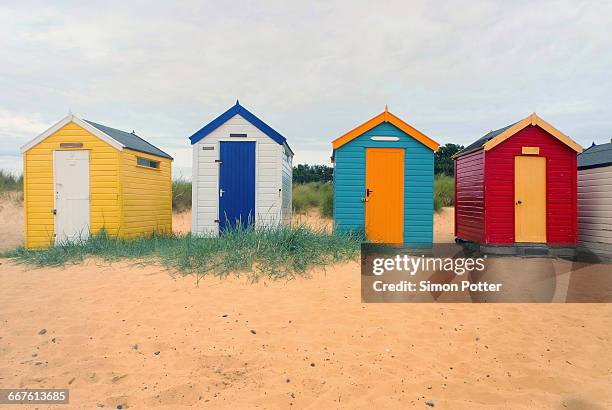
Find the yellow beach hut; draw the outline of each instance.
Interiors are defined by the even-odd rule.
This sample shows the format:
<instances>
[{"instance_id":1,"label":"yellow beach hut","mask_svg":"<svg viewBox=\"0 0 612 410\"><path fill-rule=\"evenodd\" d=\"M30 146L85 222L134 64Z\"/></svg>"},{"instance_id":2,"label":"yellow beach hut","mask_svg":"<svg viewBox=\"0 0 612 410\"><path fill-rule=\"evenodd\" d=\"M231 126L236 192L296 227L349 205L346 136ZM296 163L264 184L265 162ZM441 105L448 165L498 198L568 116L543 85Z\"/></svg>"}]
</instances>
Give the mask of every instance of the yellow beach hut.
<instances>
[{"instance_id":1,"label":"yellow beach hut","mask_svg":"<svg viewBox=\"0 0 612 410\"><path fill-rule=\"evenodd\" d=\"M112 236L129 238L156 233L172 233L171 163L172 157L135 134L112 128L70 114L22 147L24 167L25 248L44 248L55 244L86 239L103 228Z\"/></svg>"}]
</instances>

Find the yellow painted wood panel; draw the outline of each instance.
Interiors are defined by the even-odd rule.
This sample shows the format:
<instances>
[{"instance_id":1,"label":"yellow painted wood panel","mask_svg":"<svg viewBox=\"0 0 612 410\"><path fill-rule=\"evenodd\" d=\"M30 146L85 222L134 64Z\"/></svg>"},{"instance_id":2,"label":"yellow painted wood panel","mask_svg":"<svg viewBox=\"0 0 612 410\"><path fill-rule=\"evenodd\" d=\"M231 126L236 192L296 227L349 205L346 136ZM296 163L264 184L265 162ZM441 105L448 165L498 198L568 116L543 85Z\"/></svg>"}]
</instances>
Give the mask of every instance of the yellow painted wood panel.
<instances>
[{"instance_id":1,"label":"yellow painted wood panel","mask_svg":"<svg viewBox=\"0 0 612 410\"><path fill-rule=\"evenodd\" d=\"M120 222L118 151L86 130L74 123L69 123L37 145L33 147L24 154L24 185L25 245L29 248L44 248L54 243L54 217L52 212L54 207L53 152L57 150L66 150L59 145L68 142L79 142L84 144L81 149L90 150L90 220L92 232L96 232L103 227L107 228L111 234L117 234Z\"/></svg>"},{"instance_id":2,"label":"yellow painted wood panel","mask_svg":"<svg viewBox=\"0 0 612 410\"><path fill-rule=\"evenodd\" d=\"M546 243L546 158L534 156L517 156L515 159L515 242L524 243Z\"/></svg>"},{"instance_id":3,"label":"yellow painted wood panel","mask_svg":"<svg viewBox=\"0 0 612 410\"><path fill-rule=\"evenodd\" d=\"M171 160L126 149L121 153L121 166L122 174L121 181L123 197L122 205L123 213L121 235L127 238L156 233L172 233ZM137 157L159 162L159 169L151 169L137 165Z\"/></svg>"},{"instance_id":4,"label":"yellow painted wood panel","mask_svg":"<svg viewBox=\"0 0 612 410\"><path fill-rule=\"evenodd\" d=\"M367 239L372 242L395 244L403 243L404 197L404 149L394 148L366 148L366 172L365 215L365 227Z\"/></svg>"}]
</instances>

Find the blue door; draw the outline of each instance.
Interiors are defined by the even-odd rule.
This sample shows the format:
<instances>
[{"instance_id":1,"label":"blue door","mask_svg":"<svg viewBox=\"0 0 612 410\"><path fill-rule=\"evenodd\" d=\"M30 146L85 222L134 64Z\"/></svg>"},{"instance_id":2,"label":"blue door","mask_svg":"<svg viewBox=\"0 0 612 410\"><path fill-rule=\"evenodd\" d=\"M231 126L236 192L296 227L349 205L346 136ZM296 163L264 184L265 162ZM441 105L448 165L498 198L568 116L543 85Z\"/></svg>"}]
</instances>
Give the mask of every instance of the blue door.
<instances>
[{"instance_id":1,"label":"blue door","mask_svg":"<svg viewBox=\"0 0 612 410\"><path fill-rule=\"evenodd\" d=\"M219 226L221 232L234 228L238 225L245 227L254 222L255 210L255 141L250 142L220 142L220 154L219 195Z\"/></svg>"}]
</instances>

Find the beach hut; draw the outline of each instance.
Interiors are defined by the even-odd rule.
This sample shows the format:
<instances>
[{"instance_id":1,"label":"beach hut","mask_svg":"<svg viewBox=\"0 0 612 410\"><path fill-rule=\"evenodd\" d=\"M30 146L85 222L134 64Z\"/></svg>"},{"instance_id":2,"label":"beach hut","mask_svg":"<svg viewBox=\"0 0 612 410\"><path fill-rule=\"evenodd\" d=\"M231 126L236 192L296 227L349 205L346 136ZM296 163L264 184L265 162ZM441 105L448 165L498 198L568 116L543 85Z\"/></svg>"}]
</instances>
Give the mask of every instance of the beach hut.
<instances>
[{"instance_id":1,"label":"beach hut","mask_svg":"<svg viewBox=\"0 0 612 410\"><path fill-rule=\"evenodd\" d=\"M54 244L83 239L103 228L111 235L126 238L157 233L172 233L171 167L172 157L135 134L123 131L80 118L70 114L22 147L24 167L24 190L25 246L29 248L44 248Z\"/></svg>"},{"instance_id":2,"label":"beach hut","mask_svg":"<svg viewBox=\"0 0 612 410\"><path fill-rule=\"evenodd\" d=\"M393 114L385 106L385 111L333 141L334 185L334 219L336 229L340 231L364 231L368 241L376 243L399 244L406 246L430 246L433 241L433 156L440 145Z\"/></svg>"},{"instance_id":3,"label":"beach hut","mask_svg":"<svg viewBox=\"0 0 612 410\"><path fill-rule=\"evenodd\" d=\"M258 227L290 224L292 208L292 163L293 153L284 137L236 101L236 104L220 115L190 137L193 150L192 227L192 234L216 234L240 225L245 226L252 224Z\"/></svg>"},{"instance_id":4,"label":"beach hut","mask_svg":"<svg viewBox=\"0 0 612 410\"><path fill-rule=\"evenodd\" d=\"M579 241L580 245L601 256L612 258L612 143L593 145L578 156L578 217Z\"/></svg>"},{"instance_id":5,"label":"beach hut","mask_svg":"<svg viewBox=\"0 0 612 410\"><path fill-rule=\"evenodd\" d=\"M576 153L582 152L580 145L533 113L525 119L503 128L488 133L454 156L455 164L455 235L457 239L481 244L513 246L523 244L546 244L550 246L575 245L577 240L577 164Z\"/></svg>"}]
</instances>

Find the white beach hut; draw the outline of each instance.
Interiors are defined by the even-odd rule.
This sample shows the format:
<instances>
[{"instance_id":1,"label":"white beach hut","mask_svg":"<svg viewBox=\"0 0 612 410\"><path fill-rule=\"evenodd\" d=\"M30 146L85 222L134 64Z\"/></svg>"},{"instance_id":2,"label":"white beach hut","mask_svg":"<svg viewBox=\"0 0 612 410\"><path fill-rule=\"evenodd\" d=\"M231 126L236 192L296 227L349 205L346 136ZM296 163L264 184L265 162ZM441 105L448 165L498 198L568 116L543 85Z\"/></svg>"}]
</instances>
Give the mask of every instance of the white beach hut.
<instances>
[{"instance_id":1,"label":"white beach hut","mask_svg":"<svg viewBox=\"0 0 612 410\"><path fill-rule=\"evenodd\" d=\"M253 224L257 227L290 223L292 207L292 163L293 153L285 138L236 101L236 104L195 133L190 138L193 150L192 203L192 234L216 234L240 225L245 226Z\"/></svg>"},{"instance_id":2,"label":"white beach hut","mask_svg":"<svg viewBox=\"0 0 612 410\"><path fill-rule=\"evenodd\" d=\"M579 241L581 246L600 256L612 258L612 143L593 145L584 151L578 158L578 181Z\"/></svg>"}]
</instances>

